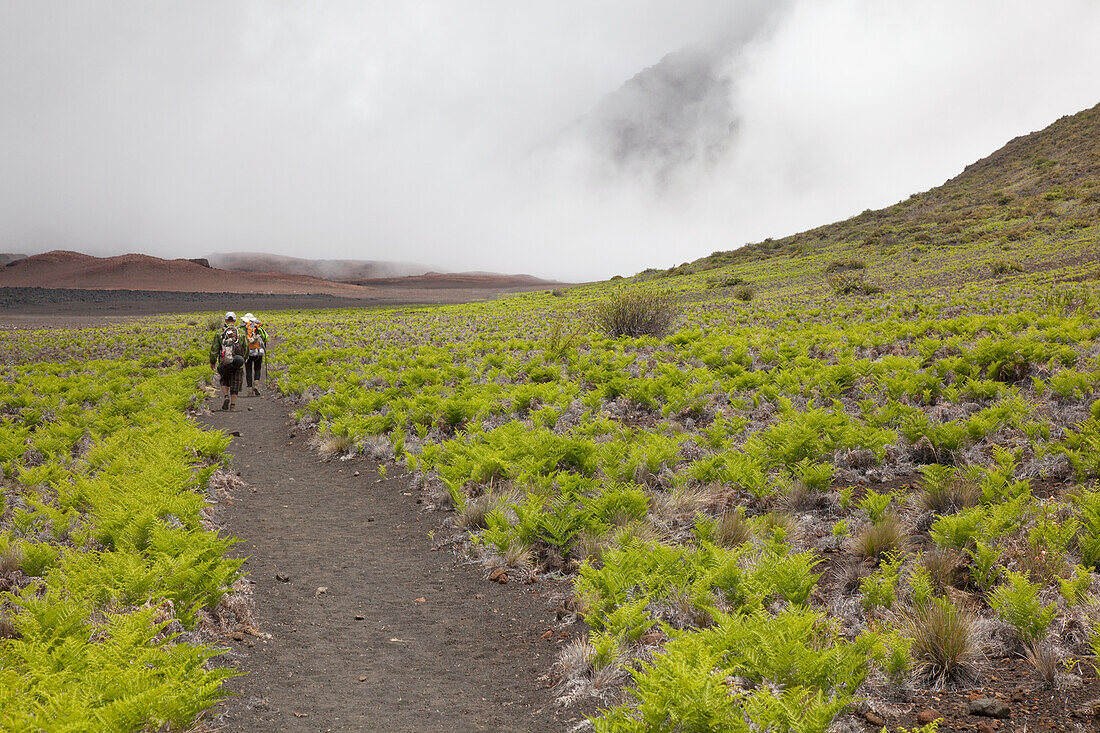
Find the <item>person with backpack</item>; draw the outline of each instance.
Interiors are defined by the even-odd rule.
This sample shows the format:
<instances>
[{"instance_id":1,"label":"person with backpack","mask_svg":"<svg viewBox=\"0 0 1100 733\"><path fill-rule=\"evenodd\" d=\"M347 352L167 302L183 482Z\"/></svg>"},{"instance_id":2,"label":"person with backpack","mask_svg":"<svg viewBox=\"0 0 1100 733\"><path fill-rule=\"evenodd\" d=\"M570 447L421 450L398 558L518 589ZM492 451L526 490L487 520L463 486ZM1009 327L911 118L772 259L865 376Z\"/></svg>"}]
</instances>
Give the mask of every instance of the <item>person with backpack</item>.
<instances>
[{"instance_id":1,"label":"person with backpack","mask_svg":"<svg viewBox=\"0 0 1100 733\"><path fill-rule=\"evenodd\" d=\"M218 372L223 396L222 410L235 410L236 399L242 385L246 351L243 336L237 327L235 314L231 311L225 314L224 327L216 333L211 344L209 357L211 368Z\"/></svg>"},{"instance_id":2,"label":"person with backpack","mask_svg":"<svg viewBox=\"0 0 1100 733\"><path fill-rule=\"evenodd\" d=\"M268 337L264 325L251 313L247 313L243 319L247 352L247 358L244 369L246 383L249 391L255 396L261 396L257 386L260 379L263 360L266 350Z\"/></svg>"}]
</instances>

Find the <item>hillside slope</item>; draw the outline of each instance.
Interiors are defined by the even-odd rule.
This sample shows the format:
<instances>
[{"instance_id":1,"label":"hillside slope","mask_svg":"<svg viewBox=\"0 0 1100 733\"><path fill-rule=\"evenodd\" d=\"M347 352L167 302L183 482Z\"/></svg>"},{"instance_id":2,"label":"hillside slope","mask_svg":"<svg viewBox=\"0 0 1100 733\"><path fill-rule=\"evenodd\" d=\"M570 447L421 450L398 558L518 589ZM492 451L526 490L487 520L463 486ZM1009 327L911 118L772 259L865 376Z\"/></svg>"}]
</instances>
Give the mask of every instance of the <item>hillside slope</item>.
<instances>
[{"instance_id":1,"label":"hillside slope","mask_svg":"<svg viewBox=\"0 0 1100 733\"><path fill-rule=\"evenodd\" d=\"M176 292L219 292L297 294L327 294L344 297L363 297L368 294L367 289L354 285L332 282L307 276L234 272L207 267L195 261L183 259L168 260L139 254L131 254L102 258L71 251L56 250L10 262L0 270L0 287L75 288L97 290L134 290Z\"/></svg>"},{"instance_id":2,"label":"hillside slope","mask_svg":"<svg viewBox=\"0 0 1100 733\"><path fill-rule=\"evenodd\" d=\"M1054 280L1064 268L1076 268L1064 277L1080 277L1079 266L1095 274L1100 266L1100 105L1074 115L1063 117L1041 131L1018 137L939 187L912 196L896 205L783 238L750 244L733 251L724 251L666 271L648 271L644 277L676 275L778 258L790 261L786 265L769 267L756 281L762 283L785 272L788 284L801 281L814 286L841 270L860 271L865 279L887 290L935 283L941 285L1023 273L1049 272Z\"/></svg>"}]
</instances>

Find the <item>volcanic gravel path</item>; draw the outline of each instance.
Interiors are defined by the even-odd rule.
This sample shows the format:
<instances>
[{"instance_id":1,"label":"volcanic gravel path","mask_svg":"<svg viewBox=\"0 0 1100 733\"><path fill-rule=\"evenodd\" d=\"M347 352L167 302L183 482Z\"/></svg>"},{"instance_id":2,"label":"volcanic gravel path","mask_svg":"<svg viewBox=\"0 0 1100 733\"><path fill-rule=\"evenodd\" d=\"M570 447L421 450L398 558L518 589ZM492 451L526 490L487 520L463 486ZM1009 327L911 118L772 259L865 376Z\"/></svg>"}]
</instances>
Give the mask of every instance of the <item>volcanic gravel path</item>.
<instances>
[{"instance_id":1,"label":"volcanic gravel path","mask_svg":"<svg viewBox=\"0 0 1100 733\"><path fill-rule=\"evenodd\" d=\"M496 584L486 580L484 569L462 563L449 549L436 547L433 538L443 515L424 511L410 480L391 471L386 479L365 459L323 461L307 444L308 435L295 428L286 403L266 396L239 399L237 412L220 412L220 394L204 424L233 433L233 465L247 485L216 509L228 532L242 540L236 549L251 580L259 627L270 639L237 634L223 660L246 674L227 683L234 696L218 706L210 723L217 730L262 731L566 731L583 718L579 711L557 708L542 676L549 671L563 642L581 630L557 623L552 599L567 589L553 582Z\"/></svg>"}]
</instances>

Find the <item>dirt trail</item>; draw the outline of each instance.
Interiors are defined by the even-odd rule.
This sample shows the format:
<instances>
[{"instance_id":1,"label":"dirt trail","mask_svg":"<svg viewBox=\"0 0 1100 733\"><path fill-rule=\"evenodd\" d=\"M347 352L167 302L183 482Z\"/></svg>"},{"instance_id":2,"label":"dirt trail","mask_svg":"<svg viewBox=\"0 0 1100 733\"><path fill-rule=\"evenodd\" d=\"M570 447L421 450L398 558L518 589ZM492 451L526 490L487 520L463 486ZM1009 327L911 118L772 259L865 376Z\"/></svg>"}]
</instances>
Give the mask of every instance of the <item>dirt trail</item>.
<instances>
[{"instance_id":1,"label":"dirt trail","mask_svg":"<svg viewBox=\"0 0 1100 733\"><path fill-rule=\"evenodd\" d=\"M236 695L215 709L214 727L221 730L262 731L565 731L582 718L578 711L557 708L540 676L549 670L563 641L540 638L557 623L549 597L566 589L549 583L500 585L486 581L482 569L459 563L450 551L435 549L429 533L438 529L441 514L421 511L417 491L401 476L380 477L374 465L365 460L323 461L307 445L307 435L294 431L285 402L266 397L239 399L237 412L215 412L203 422L211 427L240 432L232 441L233 464L248 485L219 509L219 517L241 542L236 548L253 583L258 622L270 640L248 637L227 641L233 649L222 659L248 674L227 684Z\"/></svg>"}]
</instances>

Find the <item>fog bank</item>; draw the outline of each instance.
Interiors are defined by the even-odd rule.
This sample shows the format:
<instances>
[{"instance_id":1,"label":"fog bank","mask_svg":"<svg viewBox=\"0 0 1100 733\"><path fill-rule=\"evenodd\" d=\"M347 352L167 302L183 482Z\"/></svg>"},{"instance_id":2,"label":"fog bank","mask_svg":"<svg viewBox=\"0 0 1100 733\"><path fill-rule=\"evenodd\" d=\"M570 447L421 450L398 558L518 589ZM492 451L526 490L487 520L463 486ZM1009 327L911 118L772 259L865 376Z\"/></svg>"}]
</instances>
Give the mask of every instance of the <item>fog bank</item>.
<instances>
[{"instance_id":1,"label":"fog bank","mask_svg":"<svg viewBox=\"0 0 1100 733\"><path fill-rule=\"evenodd\" d=\"M446 269L521 272L558 279L593 279L671 265L769 236L780 236L883 206L940 183L1011 139L1100 101L1100 6L1087 0L1057 0L1051 3L839 0L634 2L397 2L281 4L230 1L154 4L3 1L0 14L0 251L35 252L64 247L101 255L138 251L165 257L200 257L216 251L259 251L298 257L422 262Z\"/></svg>"}]
</instances>

